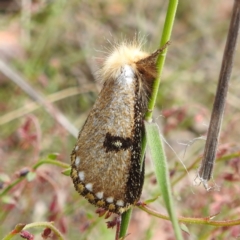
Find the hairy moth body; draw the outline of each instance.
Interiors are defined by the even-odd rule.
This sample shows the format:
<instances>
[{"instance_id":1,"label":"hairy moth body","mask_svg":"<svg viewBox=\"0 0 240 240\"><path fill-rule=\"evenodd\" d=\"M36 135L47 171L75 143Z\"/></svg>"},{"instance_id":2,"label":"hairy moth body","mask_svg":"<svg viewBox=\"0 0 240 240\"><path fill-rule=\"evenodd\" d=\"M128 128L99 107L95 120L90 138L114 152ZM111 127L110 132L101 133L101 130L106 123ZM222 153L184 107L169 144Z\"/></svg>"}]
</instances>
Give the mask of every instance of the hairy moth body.
<instances>
[{"instance_id":1,"label":"hairy moth body","mask_svg":"<svg viewBox=\"0 0 240 240\"><path fill-rule=\"evenodd\" d=\"M146 111L148 98L151 92L153 81L157 74L156 63L156 59L162 49L158 50L150 55L141 51L140 45L125 43L117 47L109 56L100 72L100 78L104 82L103 87L82 129L79 134L78 140L71 154L71 174L76 190L93 204L109 211L121 214L138 201L140 197L144 180L144 162L142 168L140 163L141 155L141 141L143 129L143 118Z\"/></svg>"}]
</instances>

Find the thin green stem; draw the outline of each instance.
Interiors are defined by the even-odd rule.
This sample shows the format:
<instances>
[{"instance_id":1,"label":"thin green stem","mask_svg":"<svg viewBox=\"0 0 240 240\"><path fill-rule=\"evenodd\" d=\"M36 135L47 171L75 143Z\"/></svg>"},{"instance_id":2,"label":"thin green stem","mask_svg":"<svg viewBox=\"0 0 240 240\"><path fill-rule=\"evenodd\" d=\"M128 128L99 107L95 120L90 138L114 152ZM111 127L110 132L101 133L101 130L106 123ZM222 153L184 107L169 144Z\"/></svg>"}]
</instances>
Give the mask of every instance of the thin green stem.
<instances>
[{"instance_id":1,"label":"thin green stem","mask_svg":"<svg viewBox=\"0 0 240 240\"><path fill-rule=\"evenodd\" d=\"M122 238L125 236L126 236L128 228L129 223L131 218L132 210L132 208L130 208L130 209L122 214L122 218L120 232L119 237Z\"/></svg>"},{"instance_id":2,"label":"thin green stem","mask_svg":"<svg viewBox=\"0 0 240 240\"><path fill-rule=\"evenodd\" d=\"M151 122L152 118L152 114L156 101L162 72L165 61L167 51L167 47L158 57L157 64L158 71L158 75L156 79L153 84L153 89L152 94L150 98L148 106L148 110L145 116L145 120ZM160 43L160 48L165 44L170 41L170 39L172 31L175 18L176 10L177 10L178 0L170 0L169 3L165 21L164 26L162 37Z\"/></svg>"},{"instance_id":3,"label":"thin green stem","mask_svg":"<svg viewBox=\"0 0 240 240\"><path fill-rule=\"evenodd\" d=\"M44 160L39 161L33 166L33 170L35 170L39 167L44 164L50 164L58 166L64 168L64 169L69 168L69 165L65 163L55 160L48 159L44 159ZM1 192L0 193L0 197L1 197L8 193L12 188L18 184L27 177L25 176L21 177L19 177L19 178L15 180L10 184Z\"/></svg>"},{"instance_id":4,"label":"thin green stem","mask_svg":"<svg viewBox=\"0 0 240 240\"><path fill-rule=\"evenodd\" d=\"M40 166L44 164L50 164L58 166L64 168L69 168L69 164L64 163L56 160L46 159L42 160L41 160L36 163L33 167L34 171L35 170Z\"/></svg>"},{"instance_id":5,"label":"thin green stem","mask_svg":"<svg viewBox=\"0 0 240 240\"><path fill-rule=\"evenodd\" d=\"M0 193L0 197L4 196L6 193L10 191L10 190L24 179L26 178L24 177L19 177L19 178L15 180L10 184Z\"/></svg>"},{"instance_id":6,"label":"thin green stem","mask_svg":"<svg viewBox=\"0 0 240 240\"><path fill-rule=\"evenodd\" d=\"M238 225L240 225L240 219L225 221L212 221L212 220L214 216L210 216L210 217L201 218L183 217L178 217L178 221L183 223L194 224L200 224L209 225L217 227L228 227ZM167 216L159 213L145 206L139 206L137 207L151 215L162 219L169 220L171 219Z\"/></svg>"}]
</instances>

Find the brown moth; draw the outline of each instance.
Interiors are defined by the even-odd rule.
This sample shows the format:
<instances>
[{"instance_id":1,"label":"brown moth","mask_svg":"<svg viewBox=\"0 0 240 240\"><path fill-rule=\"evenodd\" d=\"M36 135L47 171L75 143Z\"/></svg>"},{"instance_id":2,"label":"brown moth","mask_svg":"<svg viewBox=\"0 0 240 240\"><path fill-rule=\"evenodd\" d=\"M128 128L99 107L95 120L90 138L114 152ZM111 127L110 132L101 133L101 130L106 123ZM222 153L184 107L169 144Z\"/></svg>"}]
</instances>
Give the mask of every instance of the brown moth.
<instances>
[{"instance_id":1,"label":"brown moth","mask_svg":"<svg viewBox=\"0 0 240 240\"><path fill-rule=\"evenodd\" d=\"M138 202L141 194L144 180L144 163L141 165L140 161L141 157L141 142L143 130L143 121L144 115L147 109L147 102L152 89L152 84L157 75L156 62L158 55L162 52L165 47L156 51L152 54L148 54L142 51L140 44L133 43L131 44L124 43L114 48L116 49L107 57L98 77L104 82L103 87L82 129L79 134L77 142L71 154L71 175L76 190L87 199L91 203L108 211L120 214L127 210L130 206Z\"/></svg>"}]
</instances>

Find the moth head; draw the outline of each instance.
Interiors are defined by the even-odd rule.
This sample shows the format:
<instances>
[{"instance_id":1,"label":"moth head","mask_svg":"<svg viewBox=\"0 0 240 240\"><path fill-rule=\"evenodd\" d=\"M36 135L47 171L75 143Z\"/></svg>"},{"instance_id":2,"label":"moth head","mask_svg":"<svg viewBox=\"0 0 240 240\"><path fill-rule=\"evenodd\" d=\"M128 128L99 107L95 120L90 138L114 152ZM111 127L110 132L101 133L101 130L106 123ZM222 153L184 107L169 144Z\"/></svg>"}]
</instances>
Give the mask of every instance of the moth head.
<instances>
[{"instance_id":1,"label":"moth head","mask_svg":"<svg viewBox=\"0 0 240 240\"><path fill-rule=\"evenodd\" d=\"M145 79L143 80L150 84L156 79L157 75L157 68L156 64L158 56L162 51L163 50L159 49L158 50L151 54L148 54L148 56L141 59L136 62L136 65L138 73Z\"/></svg>"},{"instance_id":2,"label":"moth head","mask_svg":"<svg viewBox=\"0 0 240 240\"><path fill-rule=\"evenodd\" d=\"M149 54L141 50L142 45L134 43L128 44L130 43L124 43L114 47L114 49L109 55L106 59L100 72L101 79L104 81L117 79L116 78L120 75L122 66L128 65L132 68L135 73L135 75L140 76L144 80L148 82L153 82L157 75L156 61L158 56L161 51L158 50L152 54Z\"/></svg>"}]
</instances>

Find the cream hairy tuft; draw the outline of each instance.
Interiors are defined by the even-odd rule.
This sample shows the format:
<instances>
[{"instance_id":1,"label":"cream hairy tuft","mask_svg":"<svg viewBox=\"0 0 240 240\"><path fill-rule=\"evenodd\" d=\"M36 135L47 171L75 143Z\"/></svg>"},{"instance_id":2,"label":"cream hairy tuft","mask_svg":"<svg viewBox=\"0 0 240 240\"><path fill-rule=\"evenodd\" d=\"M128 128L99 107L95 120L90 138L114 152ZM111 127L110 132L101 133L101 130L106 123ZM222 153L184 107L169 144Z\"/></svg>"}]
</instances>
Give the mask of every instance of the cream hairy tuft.
<instances>
[{"instance_id":1,"label":"cream hairy tuft","mask_svg":"<svg viewBox=\"0 0 240 240\"><path fill-rule=\"evenodd\" d=\"M115 46L113 50L106 59L101 70L99 72L101 81L105 81L115 79L119 76L121 72L121 68L125 65L129 65L133 70L133 71L137 71L137 69L136 62L149 56L149 54L143 51L142 52L141 46L143 46L139 43L134 43L123 43L119 45Z\"/></svg>"}]
</instances>

